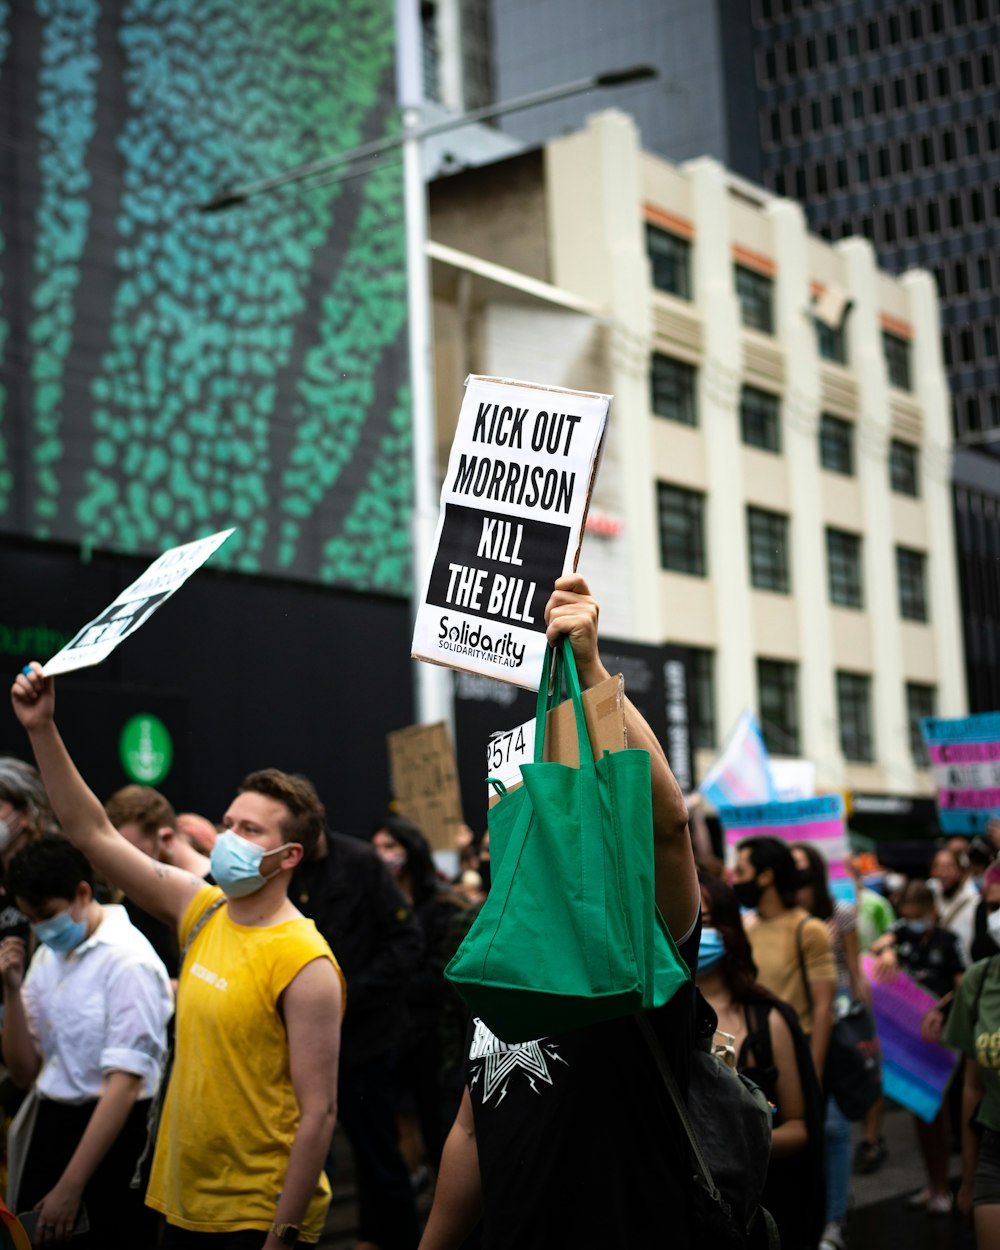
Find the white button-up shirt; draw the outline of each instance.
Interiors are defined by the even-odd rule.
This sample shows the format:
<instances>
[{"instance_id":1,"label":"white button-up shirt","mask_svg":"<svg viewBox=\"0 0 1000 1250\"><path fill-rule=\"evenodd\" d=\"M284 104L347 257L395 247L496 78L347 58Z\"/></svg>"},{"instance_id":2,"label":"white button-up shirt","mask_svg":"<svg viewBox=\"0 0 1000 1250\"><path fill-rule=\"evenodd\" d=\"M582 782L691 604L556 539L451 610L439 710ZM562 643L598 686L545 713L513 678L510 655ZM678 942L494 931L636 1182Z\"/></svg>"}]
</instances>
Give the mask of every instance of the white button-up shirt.
<instances>
[{"instance_id":1,"label":"white button-up shirt","mask_svg":"<svg viewBox=\"0 0 1000 1250\"><path fill-rule=\"evenodd\" d=\"M159 1081L166 1052L166 1026L174 1007L167 972L146 937L133 926L123 906L105 905L103 919L91 936L69 953L58 953L43 945L37 950L21 989L29 1027L45 1060L36 1084L40 1096L66 1103L79 1103L99 1097L105 1075L122 1070L142 1077L141 1098L152 1098Z\"/></svg>"}]
</instances>

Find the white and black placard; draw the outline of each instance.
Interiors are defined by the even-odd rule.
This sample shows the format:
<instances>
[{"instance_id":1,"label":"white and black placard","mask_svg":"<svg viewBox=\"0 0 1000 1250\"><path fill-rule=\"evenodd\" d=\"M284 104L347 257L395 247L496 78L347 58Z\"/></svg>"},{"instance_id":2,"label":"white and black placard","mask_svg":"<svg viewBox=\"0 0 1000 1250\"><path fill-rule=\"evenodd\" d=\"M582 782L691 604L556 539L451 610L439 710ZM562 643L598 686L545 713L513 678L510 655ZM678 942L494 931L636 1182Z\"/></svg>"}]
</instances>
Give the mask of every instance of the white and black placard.
<instances>
[{"instance_id":1,"label":"white and black placard","mask_svg":"<svg viewBox=\"0 0 1000 1250\"><path fill-rule=\"evenodd\" d=\"M611 396L474 376L469 378L442 490L434 557L415 625L412 652L414 657L533 688L539 683L545 646L544 609L556 578L575 570L587 510L607 423Z\"/></svg>"}]
</instances>

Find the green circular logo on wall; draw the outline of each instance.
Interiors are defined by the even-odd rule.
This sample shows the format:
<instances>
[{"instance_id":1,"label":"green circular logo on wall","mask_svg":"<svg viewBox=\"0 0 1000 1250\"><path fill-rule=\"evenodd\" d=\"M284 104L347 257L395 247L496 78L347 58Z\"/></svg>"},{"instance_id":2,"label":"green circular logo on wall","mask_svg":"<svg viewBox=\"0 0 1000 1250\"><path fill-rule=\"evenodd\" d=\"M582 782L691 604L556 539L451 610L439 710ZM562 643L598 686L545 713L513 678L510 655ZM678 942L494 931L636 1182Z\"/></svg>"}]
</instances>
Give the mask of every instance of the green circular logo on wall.
<instances>
[{"instance_id":1,"label":"green circular logo on wall","mask_svg":"<svg viewBox=\"0 0 1000 1250\"><path fill-rule=\"evenodd\" d=\"M137 714L126 723L120 735L119 746L120 759L126 775L133 781L141 784L156 785L168 775L173 761L173 745L169 731L160 719L150 714Z\"/></svg>"}]
</instances>

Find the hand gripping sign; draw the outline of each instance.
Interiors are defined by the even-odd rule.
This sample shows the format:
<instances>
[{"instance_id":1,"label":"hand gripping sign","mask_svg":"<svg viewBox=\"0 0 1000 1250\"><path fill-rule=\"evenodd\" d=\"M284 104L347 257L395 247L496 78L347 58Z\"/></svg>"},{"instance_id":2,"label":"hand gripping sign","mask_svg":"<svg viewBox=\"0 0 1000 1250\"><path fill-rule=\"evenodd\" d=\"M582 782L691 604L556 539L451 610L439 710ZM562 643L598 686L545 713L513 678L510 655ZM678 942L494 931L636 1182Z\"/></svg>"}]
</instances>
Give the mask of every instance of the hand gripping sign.
<instances>
[{"instance_id":1,"label":"hand gripping sign","mask_svg":"<svg viewBox=\"0 0 1000 1250\"><path fill-rule=\"evenodd\" d=\"M164 552L98 616L88 623L69 643L44 665L43 674L48 677L98 664L109 656L124 638L135 632L163 602L173 594L235 531L231 528Z\"/></svg>"},{"instance_id":2,"label":"hand gripping sign","mask_svg":"<svg viewBox=\"0 0 1000 1250\"><path fill-rule=\"evenodd\" d=\"M544 608L556 579L575 570L609 412L611 396L477 376L469 377L442 490L435 554L416 618L412 647L413 657L537 689L545 648Z\"/></svg>"}]
</instances>

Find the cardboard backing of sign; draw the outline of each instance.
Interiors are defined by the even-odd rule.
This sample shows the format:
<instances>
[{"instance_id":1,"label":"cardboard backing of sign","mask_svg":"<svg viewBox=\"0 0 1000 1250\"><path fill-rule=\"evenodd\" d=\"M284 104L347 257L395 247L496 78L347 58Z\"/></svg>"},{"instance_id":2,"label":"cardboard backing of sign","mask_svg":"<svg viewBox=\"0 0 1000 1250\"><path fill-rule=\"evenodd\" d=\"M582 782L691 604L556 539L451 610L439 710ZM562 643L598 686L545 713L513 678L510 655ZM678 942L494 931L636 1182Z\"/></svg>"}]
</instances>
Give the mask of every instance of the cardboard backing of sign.
<instances>
[{"instance_id":1,"label":"cardboard backing of sign","mask_svg":"<svg viewBox=\"0 0 1000 1250\"><path fill-rule=\"evenodd\" d=\"M411 653L416 658L537 690L546 646L544 608L556 580L576 569L591 494L602 453L611 396L473 375L469 377L442 487L434 553L416 616Z\"/></svg>"},{"instance_id":2,"label":"cardboard backing of sign","mask_svg":"<svg viewBox=\"0 0 1000 1250\"><path fill-rule=\"evenodd\" d=\"M583 692L583 707L595 761L606 751L617 751L627 748L627 736L624 717L625 705L624 683L622 675L618 673ZM509 791L520 786L520 765L533 759L533 721L506 734L494 736L489 745L487 762L490 776L501 779ZM546 737L542 759L578 768L580 760L577 730L572 701L566 700L548 713L546 720ZM493 806L500 798L491 786L489 804Z\"/></svg>"},{"instance_id":3,"label":"cardboard backing of sign","mask_svg":"<svg viewBox=\"0 0 1000 1250\"><path fill-rule=\"evenodd\" d=\"M433 850L451 850L456 844L456 836L463 822L457 767L450 737L446 725L442 722L430 725L413 726L388 733L387 741L392 789L400 814L418 826Z\"/></svg>"}]
</instances>

